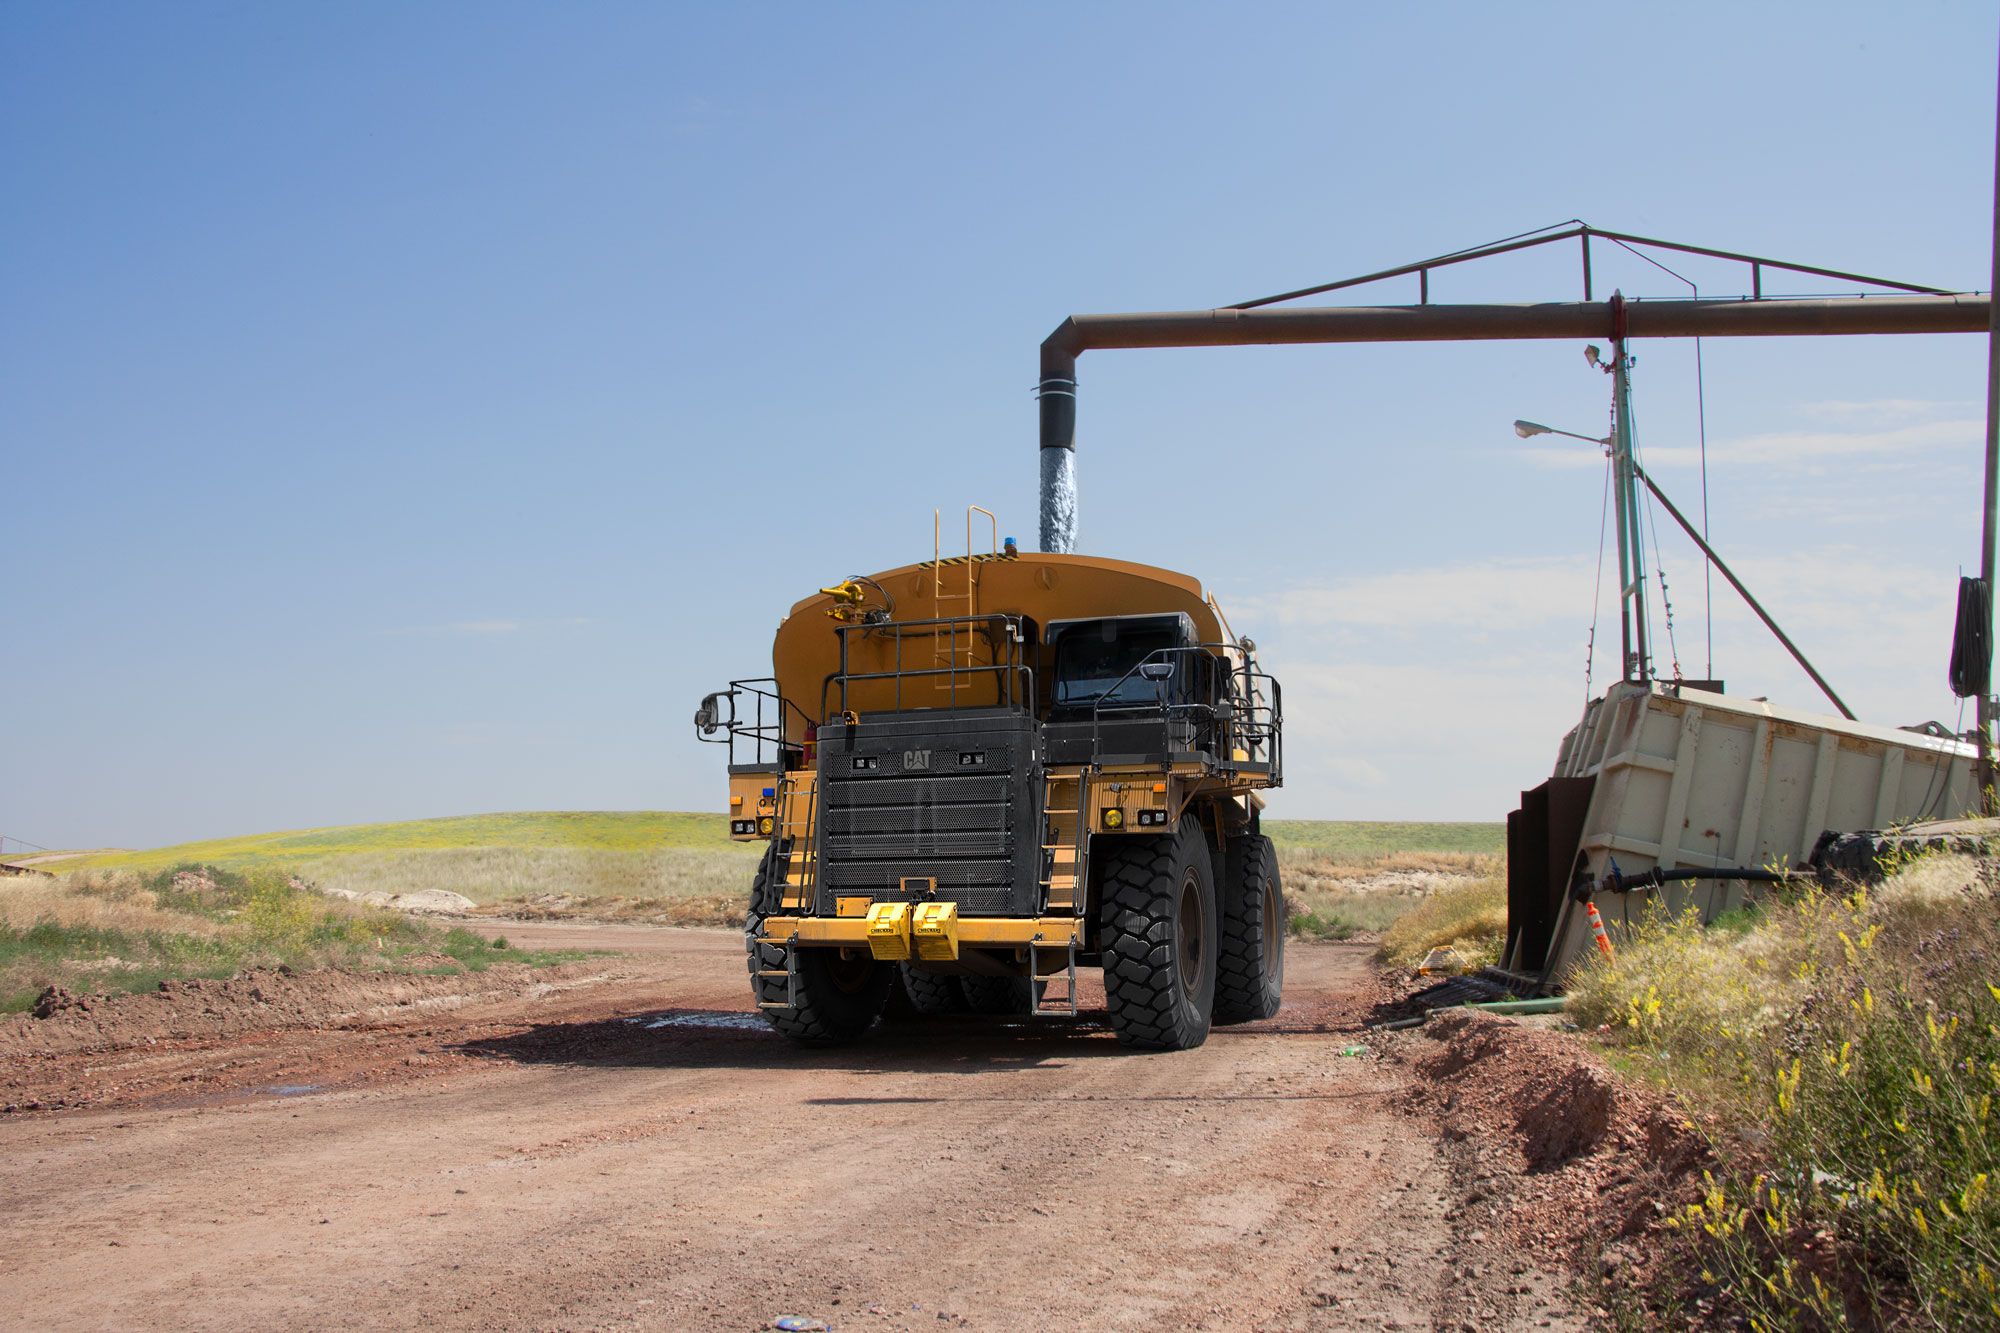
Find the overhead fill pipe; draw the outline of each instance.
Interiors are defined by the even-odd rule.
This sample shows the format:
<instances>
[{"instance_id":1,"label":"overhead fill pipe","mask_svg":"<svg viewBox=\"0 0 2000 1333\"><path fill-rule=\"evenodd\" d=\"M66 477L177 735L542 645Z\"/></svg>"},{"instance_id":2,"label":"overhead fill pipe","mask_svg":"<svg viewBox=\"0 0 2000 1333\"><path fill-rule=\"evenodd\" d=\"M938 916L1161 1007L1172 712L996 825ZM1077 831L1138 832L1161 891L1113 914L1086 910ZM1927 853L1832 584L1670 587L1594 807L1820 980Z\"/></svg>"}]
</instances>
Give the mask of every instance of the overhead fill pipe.
<instances>
[{"instance_id":1,"label":"overhead fill pipe","mask_svg":"<svg viewBox=\"0 0 2000 1333\"><path fill-rule=\"evenodd\" d=\"M1042 496L1041 545L1045 551L1070 552L1075 539L1076 360L1087 350L1363 342L1955 333L1987 332L1992 313L1990 298L1981 294L1907 295L1903 294L1793 299L1678 300L1382 307L1265 308L1071 316L1042 343L1039 392Z\"/></svg>"}]
</instances>

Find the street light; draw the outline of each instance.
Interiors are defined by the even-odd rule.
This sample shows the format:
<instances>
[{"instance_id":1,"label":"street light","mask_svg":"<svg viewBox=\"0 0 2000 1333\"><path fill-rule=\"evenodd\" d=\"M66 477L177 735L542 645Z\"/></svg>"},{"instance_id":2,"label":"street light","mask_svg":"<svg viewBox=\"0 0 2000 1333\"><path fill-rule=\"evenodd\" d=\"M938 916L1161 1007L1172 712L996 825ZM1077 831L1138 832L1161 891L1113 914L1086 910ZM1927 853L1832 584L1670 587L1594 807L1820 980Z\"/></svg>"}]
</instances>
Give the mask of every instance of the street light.
<instances>
[{"instance_id":1,"label":"street light","mask_svg":"<svg viewBox=\"0 0 2000 1333\"><path fill-rule=\"evenodd\" d=\"M1542 435L1559 435L1606 447L1612 443L1611 437L1591 437L1550 427L1537 423L1517 419L1514 423L1514 431L1519 438L1525 439Z\"/></svg>"}]
</instances>

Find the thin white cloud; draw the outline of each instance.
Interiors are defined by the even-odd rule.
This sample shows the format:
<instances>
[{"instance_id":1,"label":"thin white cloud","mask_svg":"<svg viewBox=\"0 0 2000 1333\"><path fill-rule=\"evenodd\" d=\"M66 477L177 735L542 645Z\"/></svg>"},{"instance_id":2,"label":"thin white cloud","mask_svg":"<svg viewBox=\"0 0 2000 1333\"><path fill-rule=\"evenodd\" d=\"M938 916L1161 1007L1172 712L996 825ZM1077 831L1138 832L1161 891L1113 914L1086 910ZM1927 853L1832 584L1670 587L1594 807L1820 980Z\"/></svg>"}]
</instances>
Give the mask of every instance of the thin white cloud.
<instances>
[{"instance_id":1,"label":"thin white cloud","mask_svg":"<svg viewBox=\"0 0 2000 1333\"><path fill-rule=\"evenodd\" d=\"M1336 818L1499 818L1551 770L1560 739L1581 715L1594 559L1509 559L1304 582L1276 589L1231 608L1236 624L1260 626L1261 658L1284 684L1288 777L1275 813ZM1955 717L1943 686L1954 582L1936 570L1872 547L1853 544L1743 553L1732 565L1864 720L1889 725ZM1715 582L1714 668L1731 691L1823 713L1832 707L1718 576ZM1688 551L1670 563L1679 654L1684 675L1701 676L1706 666L1698 555ZM1619 674L1615 600L1606 592L1597 629L1594 692ZM1653 618L1658 670L1668 672L1670 653L1657 603Z\"/></svg>"},{"instance_id":2,"label":"thin white cloud","mask_svg":"<svg viewBox=\"0 0 2000 1333\"><path fill-rule=\"evenodd\" d=\"M1802 418L1827 423L1823 428L1767 432L1712 440L1707 451L1708 464L1785 464L1809 469L1824 464L1907 460L1949 450L1978 450L1983 439L1985 423L1969 403L1884 399L1864 401L1831 400L1800 405L1794 412ZM1533 444L1515 449L1514 456L1535 466L1555 470L1589 470L1603 467L1603 453L1581 440L1568 445ZM1698 467L1703 453L1697 445L1676 440L1651 445L1642 420L1639 441L1641 461L1650 468Z\"/></svg>"},{"instance_id":3,"label":"thin white cloud","mask_svg":"<svg viewBox=\"0 0 2000 1333\"><path fill-rule=\"evenodd\" d=\"M1295 585L1280 592L1245 599L1237 618L1245 623L1408 630L1440 625L1490 632L1577 618L1581 608L1587 607L1596 569L1594 560L1579 557L1503 558L1425 569L1414 569Z\"/></svg>"},{"instance_id":4,"label":"thin white cloud","mask_svg":"<svg viewBox=\"0 0 2000 1333\"><path fill-rule=\"evenodd\" d=\"M1808 430L1772 432L1712 443L1708 451L1709 463L1778 463L1808 466L1865 459L1907 459L1946 449L1977 450L1983 437L1984 421L1970 417L1924 422L1910 422L1869 430ZM1698 465L1702 457L1698 447L1682 445L1648 448L1641 445L1642 460L1648 467Z\"/></svg>"},{"instance_id":5,"label":"thin white cloud","mask_svg":"<svg viewBox=\"0 0 2000 1333\"><path fill-rule=\"evenodd\" d=\"M1979 405L1966 400L1940 401L1913 399L1876 399L1872 400L1827 400L1802 404L1797 410L1803 415L1825 419L1850 420L1864 420L1873 422L1906 421L1913 418L1934 417L1944 413L1963 414Z\"/></svg>"},{"instance_id":6,"label":"thin white cloud","mask_svg":"<svg viewBox=\"0 0 2000 1333\"><path fill-rule=\"evenodd\" d=\"M1605 455L1603 450L1579 441L1570 448L1546 446L1523 446L1513 451L1514 456L1541 468L1555 470L1602 470L1605 466Z\"/></svg>"}]
</instances>

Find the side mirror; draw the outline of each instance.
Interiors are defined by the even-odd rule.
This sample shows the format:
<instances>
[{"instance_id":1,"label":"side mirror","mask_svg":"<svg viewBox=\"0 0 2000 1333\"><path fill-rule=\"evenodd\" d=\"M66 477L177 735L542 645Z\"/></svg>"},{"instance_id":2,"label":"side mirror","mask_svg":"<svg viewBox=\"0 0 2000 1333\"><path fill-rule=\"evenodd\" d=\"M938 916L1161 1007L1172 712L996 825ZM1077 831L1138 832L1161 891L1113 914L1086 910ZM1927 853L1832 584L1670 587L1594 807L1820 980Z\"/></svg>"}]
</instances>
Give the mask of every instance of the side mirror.
<instances>
[{"instance_id":1,"label":"side mirror","mask_svg":"<svg viewBox=\"0 0 2000 1333\"><path fill-rule=\"evenodd\" d=\"M1174 668L1172 662L1146 662L1139 667L1139 674L1145 679L1156 682L1162 682L1171 678Z\"/></svg>"},{"instance_id":2,"label":"side mirror","mask_svg":"<svg viewBox=\"0 0 2000 1333\"><path fill-rule=\"evenodd\" d=\"M702 735L713 735L721 724L719 698L717 694L709 694L703 698L694 715L694 724Z\"/></svg>"}]
</instances>

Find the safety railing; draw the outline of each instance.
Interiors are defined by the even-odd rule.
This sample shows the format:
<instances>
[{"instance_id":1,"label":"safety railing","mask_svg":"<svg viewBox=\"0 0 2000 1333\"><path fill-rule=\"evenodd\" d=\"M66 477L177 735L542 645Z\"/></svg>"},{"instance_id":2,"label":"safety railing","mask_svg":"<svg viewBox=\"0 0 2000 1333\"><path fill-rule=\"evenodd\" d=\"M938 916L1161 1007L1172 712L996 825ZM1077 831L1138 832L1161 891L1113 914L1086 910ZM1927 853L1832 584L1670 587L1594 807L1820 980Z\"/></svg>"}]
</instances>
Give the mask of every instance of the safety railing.
<instances>
[{"instance_id":1,"label":"safety railing","mask_svg":"<svg viewBox=\"0 0 2000 1333\"><path fill-rule=\"evenodd\" d=\"M729 764L768 764L781 768L790 766L785 760L801 756L811 720L800 707L781 696L775 677L731 681L726 689L704 696L693 718L698 740L729 745ZM786 738L786 717L795 719L797 740Z\"/></svg>"},{"instance_id":2,"label":"safety railing","mask_svg":"<svg viewBox=\"0 0 2000 1333\"><path fill-rule=\"evenodd\" d=\"M1269 774L1272 786L1282 783L1282 688L1275 677L1257 668L1253 659L1238 644L1214 643L1156 649L1134 664L1095 700L1092 709L1090 764L1094 769L1102 765L1103 727L1108 715L1113 722L1158 718L1163 726L1178 718L1211 727L1210 748L1218 768L1236 773L1251 770ZM1217 697L1213 702L1171 699L1169 691L1181 659L1196 661L1202 657L1219 664ZM1154 699L1126 701L1118 698L1126 683L1136 677L1154 684Z\"/></svg>"},{"instance_id":3,"label":"safety railing","mask_svg":"<svg viewBox=\"0 0 2000 1333\"><path fill-rule=\"evenodd\" d=\"M1019 615L993 614L839 626L839 667L823 684L820 706L821 717L828 720L851 713L856 685L887 681L892 710L903 711L906 683L931 682L921 699L921 706L938 707L937 683L944 683L944 706L996 706L1032 709L1035 697L1033 668L1022 660L1025 640ZM893 643L890 665L877 671L852 670L852 646L856 638ZM933 665L916 666L905 663L905 643L915 642ZM989 647L989 661L976 661L976 645L982 636ZM990 703L979 700L986 691L973 686L989 678L992 683ZM966 649L963 662L959 659L962 640ZM830 707L837 692L838 707Z\"/></svg>"}]
</instances>

